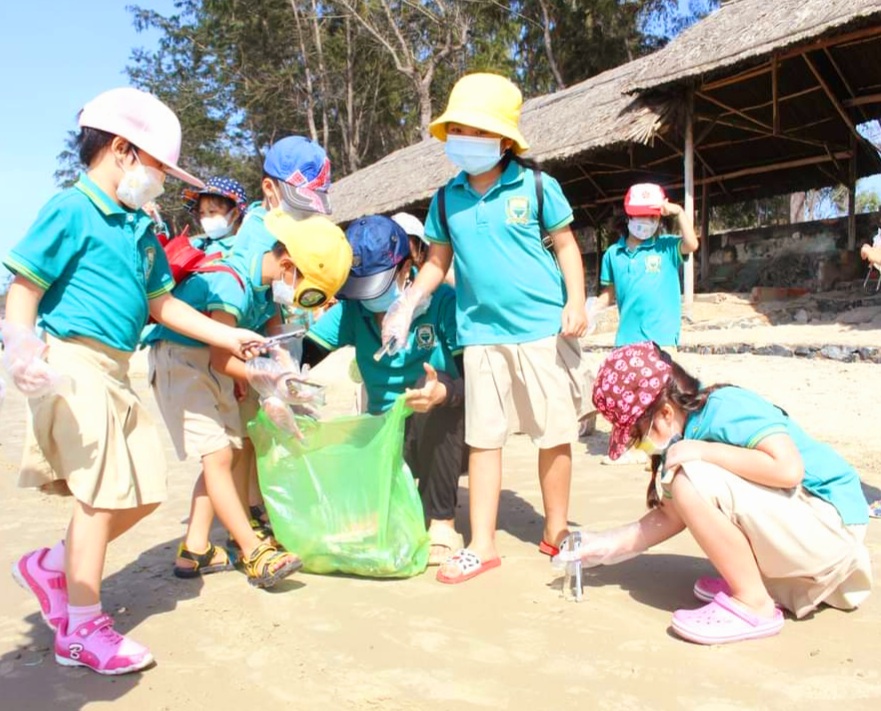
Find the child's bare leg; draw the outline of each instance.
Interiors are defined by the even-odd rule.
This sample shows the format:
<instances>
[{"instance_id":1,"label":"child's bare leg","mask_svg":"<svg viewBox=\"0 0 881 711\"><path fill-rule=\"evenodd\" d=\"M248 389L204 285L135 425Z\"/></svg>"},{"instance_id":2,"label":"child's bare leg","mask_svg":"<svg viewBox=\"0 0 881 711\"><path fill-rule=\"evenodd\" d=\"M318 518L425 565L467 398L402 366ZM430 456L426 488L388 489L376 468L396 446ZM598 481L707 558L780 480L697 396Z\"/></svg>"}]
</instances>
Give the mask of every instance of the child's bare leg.
<instances>
[{"instance_id":1,"label":"child's bare leg","mask_svg":"<svg viewBox=\"0 0 881 711\"><path fill-rule=\"evenodd\" d=\"M251 527L248 516L239 497L239 493L235 485L232 469L234 457L232 447L226 447L203 457L203 470L207 491L217 516L238 544L244 554L249 557L261 542Z\"/></svg>"},{"instance_id":2,"label":"child's bare leg","mask_svg":"<svg viewBox=\"0 0 881 711\"><path fill-rule=\"evenodd\" d=\"M195 482L191 502L188 526L184 541L184 545L190 552L198 554L204 553L209 549L210 543L209 539L211 526L215 515L215 511L208 494L203 470ZM197 563L190 560L178 557L175 566L183 568L196 567ZM221 558L224 553L218 552L217 559Z\"/></svg>"},{"instance_id":3,"label":"child's bare leg","mask_svg":"<svg viewBox=\"0 0 881 711\"><path fill-rule=\"evenodd\" d=\"M121 535L159 505L153 504L122 510L97 509L74 499L74 511L68 530L65 544L66 562L66 573L69 604L78 607L93 606L100 602L100 590L107 545L109 541Z\"/></svg>"},{"instance_id":4,"label":"child's bare leg","mask_svg":"<svg viewBox=\"0 0 881 711\"><path fill-rule=\"evenodd\" d=\"M243 448L234 450L233 467L232 472L235 485L238 496L243 508L247 513L249 506L250 478L251 474L251 462L253 451L250 441L246 439L243 443Z\"/></svg>"},{"instance_id":5,"label":"child's bare leg","mask_svg":"<svg viewBox=\"0 0 881 711\"><path fill-rule=\"evenodd\" d=\"M750 544L744 533L720 511L701 497L688 477L680 474L675 477L672 483L672 505L701 548L731 588L733 597L760 616L771 616L774 612L774 602L764 585Z\"/></svg>"},{"instance_id":6,"label":"child's bare leg","mask_svg":"<svg viewBox=\"0 0 881 711\"><path fill-rule=\"evenodd\" d=\"M502 449L480 449L471 447L469 457L469 512L472 536L469 548L486 561L497 557L495 538L501 487L502 465Z\"/></svg>"},{"instance_id":7,"label":"child's bare leg","mask_svg":"<svg viewBox=\"0 0 881 711\"><path fill-rule=\"evenodd\" d=\"M571 444L566 443L553 448L539 449L538 462L539 478L545 514L543 540L557 546L568 532L568 515L572 462L571 455Z\"/></svg>"}]
</instances>

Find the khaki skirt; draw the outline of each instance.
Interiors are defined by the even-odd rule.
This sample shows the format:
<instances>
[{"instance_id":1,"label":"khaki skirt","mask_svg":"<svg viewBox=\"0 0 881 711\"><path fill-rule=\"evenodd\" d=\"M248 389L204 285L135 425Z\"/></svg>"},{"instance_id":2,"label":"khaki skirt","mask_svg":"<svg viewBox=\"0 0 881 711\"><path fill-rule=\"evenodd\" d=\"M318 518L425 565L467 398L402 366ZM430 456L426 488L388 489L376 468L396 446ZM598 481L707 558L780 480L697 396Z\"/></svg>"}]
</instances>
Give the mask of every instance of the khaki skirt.
<instances>
[{"instance_id":1,"label":"khaki skirt","mask_svg":"<svg viewBox=\"0 0 881 711\"><path fill-rule=\"evenodd\" d=\"M845 526L835 507L799 486L792 489L770 488L748 481L716 465L704 462L686 462L682 468L701 496L721 511L744 533L752 548L767 590L776 602L801 618L823 603L844 610L854 609L870 594L873 579L869 552L863 543L866 525Z\"/></svg>"},{"instance_id":2,"label":"khaki skirt","mask_svg":"<svg viewBox=\"0 0 881 711\"><path fill-rule=\"evenodd\" d=\"M76 499L94 508L107 509L125 509L161 502L166 498L166 468L161 439L151 416L132 388L128 375L131 353L114 349L94 340L78 337L64 340L48 336L48 363L65 378L61 386L54 394L28 400L29 411L19 486L40 488L48 493L72 494Z\"/></svg>"}]
</instances>

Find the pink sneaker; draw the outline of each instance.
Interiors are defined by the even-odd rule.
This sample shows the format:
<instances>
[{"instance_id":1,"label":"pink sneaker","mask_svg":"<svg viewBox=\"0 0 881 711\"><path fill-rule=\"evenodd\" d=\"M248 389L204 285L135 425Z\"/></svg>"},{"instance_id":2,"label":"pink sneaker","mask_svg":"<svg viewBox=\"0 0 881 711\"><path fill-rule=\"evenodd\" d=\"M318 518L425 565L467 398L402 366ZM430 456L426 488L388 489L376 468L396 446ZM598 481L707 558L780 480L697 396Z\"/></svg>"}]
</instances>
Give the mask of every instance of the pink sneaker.
<instances>
[{"instance_id":1,"label":"pink sneaker","mask_svg":"<svg viewBox=\"0 0 881 711\"><path fill-rule=\"evenodd\" d=\"M57 631L55 641L55 657L57 662L64 666L85 666L100 674L107 675L118 675L138 671L152 664L154 658L147 648L116 632L113 627L113 618L106 614L101 614L68 633L66 619Z\"/></svg>"},{"instance_id":2,"label":"pink sneaker","mask_svg":"<svg viewBox=\"0 0 881 711\"><path fill-rule=\"evenodd\" d=\"M53 631L57 631L62 622L67 620L68 595L65 574L60 572L47 570L42 566L42 562L49 550L48 548L41 548L25 555L12 566L12 574L14 578L21 587L34 593L40 605L42 618Z\"/></svg>"},{"instance_id":3,"label":"pink sneaker","mask_svg":"<svg viewBox=\"0 0 881 711\"><path fill-rule=\"evenodd\" d=\"M706 602L712 602L718 593L723 593L728 596L731 596L732 592L726 581L721 577L706 576L698 579L695 583L693 589L693 594L698 600Z\"/></svg>"}]
</instances>

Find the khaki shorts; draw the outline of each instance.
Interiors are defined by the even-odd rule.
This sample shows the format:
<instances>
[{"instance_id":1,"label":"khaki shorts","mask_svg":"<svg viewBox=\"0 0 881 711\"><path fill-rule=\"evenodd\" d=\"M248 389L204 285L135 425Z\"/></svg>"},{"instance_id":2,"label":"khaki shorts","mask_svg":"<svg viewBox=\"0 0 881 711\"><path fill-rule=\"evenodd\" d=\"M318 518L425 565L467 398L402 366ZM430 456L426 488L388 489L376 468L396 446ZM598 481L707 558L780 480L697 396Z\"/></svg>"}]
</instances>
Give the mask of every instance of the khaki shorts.
<instances>
[{"instance_id":1,"label":"khaki shorts","mask_svg":"<svg viewBox=\"0 0 881 711\"><path fill-rule=\"evenodd\" d=\"M217 372L210 366L210 349L206 347L192 347L161 341L151 347L149 355L149 380L179 460L189 457L199 458L228 447L241 449L244 434L243 415L236 400L233 379Z\"/></svg>"},{"instance_id":2,"label":"khaki shorts","mask_svg":"<svg viewBox=\"0 0 881 711\"><path fill-rule=\"evenodd\" d=\"M30 400L19 486L38 487L49 493L71 494L89 506L102 509L125 509L162 502L166 497L166 467L161 439L152 418L131 387L128 374L131 353L114 349L91 339L77 338L62 340L49 336L48 363L66 378L56 394Z\"/></svg>"},{"instance_id":3,"label":"khaki shorts","mask_svg":"<svg viewBox=\"0 0 881 711\"><path fill-rule=\"evenodd\" d=\"M682 468L701 496L720 510L745 534L752 548L766 587L774 600L801 618L823 603L845 610L853 609L868 597L872 586L872 574L870 556L863 542L866 526L845 526L834 506L799 487L792 489L777 489L755 484L715 465L704 462L689 462Z\"/></svg>"},{"instance_id":4,"label":"khaki shorts","mask_svg":"<svg viewBox=\"0 0 881 711\"><path fill-rule=\"evenodd\" d=\"M583 391L587 376L578 339L556 336L527 343L478 346L467 346L464 351L465 383L466 441L469 446L484 449L502 448L511 432L522 432L530 436L538 448L547 449L577 440L579 418L588 412L590 393Z\"/></svg>"}]
</instances>

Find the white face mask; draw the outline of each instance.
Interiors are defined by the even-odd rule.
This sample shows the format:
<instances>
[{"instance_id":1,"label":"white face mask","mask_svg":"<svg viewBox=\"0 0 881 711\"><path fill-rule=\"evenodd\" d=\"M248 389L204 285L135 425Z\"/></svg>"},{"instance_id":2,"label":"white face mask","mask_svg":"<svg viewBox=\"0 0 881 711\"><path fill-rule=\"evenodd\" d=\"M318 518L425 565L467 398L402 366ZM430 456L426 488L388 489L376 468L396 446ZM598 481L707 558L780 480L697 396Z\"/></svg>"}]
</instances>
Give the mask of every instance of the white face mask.
<instances>
[{"instance_id":1,"label":"white face mask","mask_svg":"<svg viewBox=\"0 0 881 711\"><path fill-rule=\"evenodd\" d=\"M448 135L445 145L445 152L448 159L461 169L470 175L477 175L487 172L496 166L501 159L501 148L500 139L458 135Z\"/></svg>"},{"instance_id":2,"label":"white face mask","mask_svg":"<svg viewBox=\"0 0 881 711\"><path fill-rule=\"evenodd\" d=\"M138 164L134 168L126 169L116 191L118 199L126 206L133 209L139 209L149 202L154 200L164 193L164 173L157 168L145 166L141 163L136 152L133 153Z\"/></svg>"},{"instance_id":3,"label":"white face mask","mask_svg":"<svg viewBox=\"0 0 881 711\"><path fill-rule=\"evenodd\" d=\"M233 225L230 220L233 214L233 210L225 216L221 215L215 215L201 218L200 223L204 233L209 239L214 240L220 239L231 233Z\"/></svg>"},{"instance_id":4,"label":"white face mask","mask_svg":"<svg viewBox=\"0 0 881 711\"><path fill-rule=\"evenodd\" d=\"M273 280L271 286L273 301L278 304L288 307L292 307L294 303L296 282L296 272L291 284L286 283L283 273L279 279Z\"/></svg>"},{"instance_id":5,"label":"white face mask","mask_svg":"<svg viewBox=\"0 0 881 711\"><path fill-rule=\"evenodd\" d=\"M645 241L654 235L657 230L660 221L659 218L647 217L632 217L628 222L628 231L632 236L641 241Z\"/></svg>"},{"instance_id":6,"label":"white face mask","mask_svg":"<svg viewBox=\"0 0 881 711\"><path fill-rule=\"evenodd\" d=\"M654 427L654 417L646 434L635 447L649 456L663 455L670 446L675 442L682 438L680 435L671 435L663 445L658 445L651 438L651 432Z\"/></svg>"}]
</instances>

